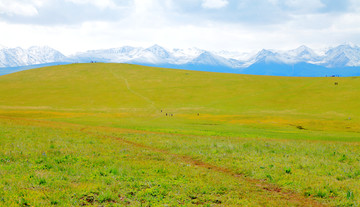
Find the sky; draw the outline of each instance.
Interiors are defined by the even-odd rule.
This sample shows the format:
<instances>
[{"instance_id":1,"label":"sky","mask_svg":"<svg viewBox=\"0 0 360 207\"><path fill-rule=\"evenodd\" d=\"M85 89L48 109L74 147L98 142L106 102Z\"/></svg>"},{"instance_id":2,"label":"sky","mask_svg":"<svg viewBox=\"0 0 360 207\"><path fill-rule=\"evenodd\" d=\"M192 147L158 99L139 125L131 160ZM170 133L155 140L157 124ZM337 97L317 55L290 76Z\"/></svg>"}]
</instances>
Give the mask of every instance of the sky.
<instances>
[{"instance_id":1,"label":"sky","mask_svg":"<svg viewBox=\"0 0 360 207\"><path fill-rule=\"evenodd\" d=\"M246 52L264 49L293 49L302 45L306 45L313 48L324 48L346 43L360 44L360 0L354 0L0 0L0 46L25 48L36 45L41 46L47 45L56 49L67 55L86 50L113 48L127 45L141 47L148 47L155 44L168 48L184 48L195 47L208 50L226 50Z\"/></svg>"}]
</instances>

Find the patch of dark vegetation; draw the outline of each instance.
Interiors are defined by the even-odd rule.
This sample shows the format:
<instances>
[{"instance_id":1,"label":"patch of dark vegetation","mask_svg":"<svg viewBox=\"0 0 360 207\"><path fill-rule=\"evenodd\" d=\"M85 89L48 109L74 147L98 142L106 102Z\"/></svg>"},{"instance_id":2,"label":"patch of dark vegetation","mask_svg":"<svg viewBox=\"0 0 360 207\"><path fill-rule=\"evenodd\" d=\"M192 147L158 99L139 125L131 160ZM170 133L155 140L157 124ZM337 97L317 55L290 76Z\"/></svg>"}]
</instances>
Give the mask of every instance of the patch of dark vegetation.
<instances>
[{"instance_id":1,"label":"patch of dark vegetation","mask_svg":"<svg viewBox=\"0 0 360 207\"><path fill-rule=\"evenodd\" d=\"M30 201L28 201L23 197L26 196L22 193L20 193L20 198L18 202L19 206L25 206L23 207L31 206L29 202Z\"/></svg>"},{"instance_id":2,"label":"patch of dark vegetation","mask_svg":"<svg viewBox=\"0 0 360 207\"><path fill-rule=\"evenodd\" d=\"M306 130L303 126L299 125L295 127L299 129L302 130Z\"/></svg>"},{"instance_id":3,"label":"patch of dark vegetation","mask_svg":"<svg viewBox=\"0 0 360 207\"><path fill-rule=\"evenodd\" d=\"M223 202L217 199L212 201L212 202L216 204L221 204Z\"/></svg>"},{"instance_id":4,"label":"patch of dark vegetation","mask_svg":"<svg viewBox=\"0 0 360 207\"><path fill-rule=\"evenodd\" d=\"M287 174L292 174L291 168L286 168L284 169L286 173Z\"/></svg>"},{"instance_id":5,"label":"patch of dark vegetation","mask_svg":"<svg viewBox=\"0 0 360 207\"><path fill-rule=\"evenodd\" d=\"M106 195L104 197L103 195L100 199L99 197L99 202L102 203L116 203L116 201L115 200L110 197L112 196Z\"/></svg>"},{"instance_id":6,"label":"patch of dark vegetation","mask_svg":"<svg viewBox=\"0 0 360 207\"><path fill-rule=\"evenodd\" d=\"M81 204L79 205L84 206L88 205L91 204L89 205L100 202L96 199L98 197L99 193L93 192L95 193L84 194L81 198L80 196Z\"/></svg>"},{"instance_id":7,"label":"patch of dark vegetation","mask_svg":"<svg viewBox=\"0 0 360 207\"><path fill-rule=\"evenodd\" d=\"M0 163L9 163L13 161L13 159L8 157L4 157L6 158L1 158L0 161Z\"/></svg>"},{"instance_id":8,"label":"patch of dark vegetation","mask_svg":"<svg viewBox=\"0 0 360 207\"><path fill-rule=\"evenodd\" d=\"M352 191L348 190L350 191L347 191L347 199L349 200L353 200L354 199L354 195Z\"/></svg>"},{"instance_id":9,"label":"patch of dark vegetation","mask_svg":"<svg viewBox=\"0 0 360 207\"><path fill-rule=\"evenodd\" d=\"M309 191L305 191L304 194L304 196L309 197L311 196L311 192Z\"/></svg>"},{"instance_id":10,"label":"patch of dark vegetation","mask_svg":"<svg viewBox=\"0 0 360 207\"><path fill-rule=\"evenodd\" d=\"M41 185L45 185L46 183L46 179L42 178L40 178L38 184Z\"/></svg>"},{"instance_id":11,"label":"patch of dark vegetation","mask_svg":"<svg viewBox=\"0 0 360 207\"><path fill-rule=\"evenodd\" d=\"M327 196L327 192L324 190L318 190L314 196L317 197L322 198L326 198Z\"/></svg>"},{"instance_id":12,"label":"patch of dark vegetation","mask_svg":"<svg viewBox=\"0 0 360 207\"><path fill-rule=\"evenodd\" d=\"M266 178L267 177L269 181L272 181L273 179L271 175L270 174L266 174Z\"/></svg>"},{"instance_id":13,"label":"patch of dark vegetation","mask_svg":"<svg viewBox=\"0 0 360 207\"><path fill-rule=\"evenodd\" d=\"M127 193L127 195L131 197L135 196L135 192L131 192L133 191Z\"/></svg>"},{"instance_id":14,"label":"patch of dark vegetation","mask_svg":"<svg viewBox=\"0 0 360 207\"><path fill-rule=\"evenodd\" d=\"M197 199L197 196L191 195L190 194L189 198L195 200L193 199Z\"/></svg>"},{"instance_id":15,"label":"patch of dark vegetation","mask_svg":"<svg viewBox=\"0 0 360 207\"><path fill-rule=\"evenodd\" d=\"M344 153L339 159L340 162L345 162L347 159L346 155Z\"/></svg>"}]
</instances>

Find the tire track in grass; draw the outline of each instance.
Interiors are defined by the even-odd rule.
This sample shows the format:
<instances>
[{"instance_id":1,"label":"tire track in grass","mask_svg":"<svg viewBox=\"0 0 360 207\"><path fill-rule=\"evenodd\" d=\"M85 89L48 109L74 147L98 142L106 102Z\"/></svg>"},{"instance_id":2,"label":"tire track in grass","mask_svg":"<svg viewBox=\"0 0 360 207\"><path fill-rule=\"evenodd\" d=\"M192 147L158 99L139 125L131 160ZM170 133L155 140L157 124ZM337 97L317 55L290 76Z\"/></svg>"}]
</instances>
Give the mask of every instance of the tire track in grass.
<instances>
[{"instance_id":1,"label":"tire track in grass","mask_svg":"<svg viewBox=\"0 0 360 207\"><path fill-rule=\"evenodd\" d=\"M121 137L106 135L99 135L98 133L86 131L86 127L80 130L81 132L104 138L110 138L133 146L141 148L171 156L179 159L191 165L207 169L225 174L245 181L251 185L256 187L263 191L266 191L290 202L296 206L327 206L320 203L310 198L305 197L298 194L298 193L287 190L282 189L278 186L268 183L265 181L246 177L242 174L235 173L233 170L201 161L202 160L197 160L190 156L172 153L170 151L131 141Z\"/></svg>"},{"instance_id":2,"label":"tire track in grass","mask_svg":"<svg viewBox=\"0 0 360 207\"><path fill-rule=\"evenodd\" d=\"M279 198L287 201L291 203L295 206L327 206L322 204L311 198L303 196L295 192L288 190L281 189L280 187L273 184L267 183L266 181L247 177L242 174L235 173L233 170L224 167L218 166L198 160L197 160L190 156L173 153L167 150L150 146L136 142L128 140L124 138L116 136L100 134L97 132L101 131L101 127L94 127L85 125L77 124L73 124L64 122L60 122L40 120L35 120L26 118L12 117L8 117L0 116L1 119L5 119L26 122L26 125L37 126L42 126L61 129L62 130L70 129L74 130L97 137L108 138L116 140L139 148L146 149L151 151L160 153L174 157L181 160L186 163L195 166L208 169L217 172L221 173L240 179L244 181L253 187L258 189L264 192L264 191L274 195L275 199ZM147 132L143 131L136 132L135 130L130 133L138 133L142 134ZM273 197L271 195L270 199Z\"/></svg>"}]
</instances>

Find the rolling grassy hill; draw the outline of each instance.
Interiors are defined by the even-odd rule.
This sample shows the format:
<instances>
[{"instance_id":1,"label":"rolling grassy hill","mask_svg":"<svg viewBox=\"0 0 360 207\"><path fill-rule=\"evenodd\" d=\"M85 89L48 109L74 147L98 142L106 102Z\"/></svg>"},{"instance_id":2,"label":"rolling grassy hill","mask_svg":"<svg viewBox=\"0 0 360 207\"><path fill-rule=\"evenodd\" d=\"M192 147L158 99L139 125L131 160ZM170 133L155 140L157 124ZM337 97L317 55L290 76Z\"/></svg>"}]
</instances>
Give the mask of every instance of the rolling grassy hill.
<instances>
[{"instance_id":1,"label":"rolling grassy hill","mask_svg":"<svg viewBox=\"0 0 360 207\"><path fill-rule=\"evenodd\" d=\"M77 120L85 116L87 121L102 122L103 125L114 124L118 122L127 123L128 127L134 127L144 129L148 127L159 130L169 130L182 128L186 130L198 130L210 125L210 131L237 134L238 126L262 125L271 127L292 128L300 127L317 131L327 131L358 132L360 120L360 81L359 77L339 78L297 78L227 74L165 69L123 64L74 64L65 66L60 66L31 70L0 77L0 109L4 109L8 114L12 111L21 110L26 114L33 116L45 116L50 113L57 112L53 117L60 119L64 117L69 121L68 116L72 116ZM173 114L172 120L166 117L166 113ZM62 112L71 112L72 115L67 114L61 115ZM106 120L96 117L107 116Z\"/></svg>"},{"instance_id":2,"label":"rolling grassy hill","mask_svg":"<svg viewBox=\"0 0 360 207\"><path fill-rule=\"evenodd\" d=\"M0 180L0 187L10 189L8 193L0 193L0 202L35 205L59 204L64 205L98 204L103 203L110 205L168 204L173 205L303 205L355 205L359 204L360 150L360 77L338 78L309 78L258 76L202 72L156 68L126 64L98 64L75 64L28 70L0 77L0 95L1 153L0 172L4 178ZM29 170L25 175L20 176L23 169ZM49 196L42 192L53 192ZM223 180L222 184L213 181Z\"/></svg>"}]
</instances>

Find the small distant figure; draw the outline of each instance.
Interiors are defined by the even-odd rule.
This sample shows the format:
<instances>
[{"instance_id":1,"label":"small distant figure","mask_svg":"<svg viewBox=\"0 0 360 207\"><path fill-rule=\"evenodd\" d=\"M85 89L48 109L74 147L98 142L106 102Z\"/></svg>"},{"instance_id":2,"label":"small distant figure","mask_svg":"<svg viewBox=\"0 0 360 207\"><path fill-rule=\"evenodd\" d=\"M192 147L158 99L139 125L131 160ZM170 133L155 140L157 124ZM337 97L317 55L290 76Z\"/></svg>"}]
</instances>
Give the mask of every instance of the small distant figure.
<instances>
[{"instance_id":1,"label":"small distant figure","mask_svg":"<svg viewBox=\"0 0 360 207\"><path fill-rule=\"evenodd\" d=\"M170 115L173 116L173 114Z\"/></svg>"},{"instance_id":2,"label":"small distant figure","mask_svg":"<svg viewBox=\"0 0 360 207\"><path fill-rule=\"evenodd\" d=\"M166 117L168 115L166 112Z\"/></svg>"},{"instance_id":3,"label":"small distant figure","mask_svg":"<svg viewBox=\"0 0 360 207\"><path fill-rule=\"evenodd\" d=\"M333 84L338 85L338 82L336 82Z\"/></svg>"},{"instance_id":4,"label":"small distant figure","mask_svg":"<svg viewBox=\"0 0 360 207\"><path fill-rule=\"evenodd\" d=\"M199 116L199 113L197 113L197 116Z\"/></svg>"},{"instance_id":5,"label":"small distant figure","mask_svg":"<svg viewBox=\"0 0 360 207\"><path fill-rule=\"evenodd\" d=\"M161 114L163 111L164 110L161 110Z\"/></svg>"}]
</instances>

